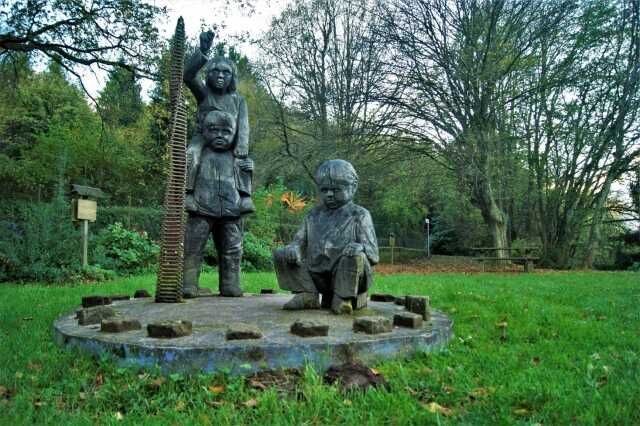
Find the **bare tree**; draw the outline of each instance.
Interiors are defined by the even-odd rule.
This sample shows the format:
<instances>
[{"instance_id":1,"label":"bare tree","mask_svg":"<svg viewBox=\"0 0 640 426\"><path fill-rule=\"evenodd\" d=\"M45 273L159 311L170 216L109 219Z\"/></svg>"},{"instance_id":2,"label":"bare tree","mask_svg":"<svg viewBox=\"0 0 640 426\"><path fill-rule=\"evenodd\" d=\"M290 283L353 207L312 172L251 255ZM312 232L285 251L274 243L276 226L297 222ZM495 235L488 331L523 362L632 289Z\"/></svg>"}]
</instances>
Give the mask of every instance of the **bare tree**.
<instances>
[{"instance_id":1,"label":"bare tree","mask_svg":"<svg viewBox=\"0 0 640 426\"><path fill-rule=\"evenodd\" d=\"M523 126L519 132L526 141L531 195L534 199L539 234L548 257L556 264L564 266L577 256L582 258L583 266L591 267L600 237L600 228L607 211L607 204L613 183L637 164L640 157L640 0L624 0L610 3L591 1L583 3L561 29L546 34L531 59L535 61L535 67L525 79L540 89L535 96L518 105L518 122ZM588 230L584 244L580 245L585 225Z\"/></svg>"},{"instance_id":2,"label":"bare tree","mask_svg":"<svg viewBox=\"0 0 640 426\"><path fill-rule=\"evenodd\" d=\"M403 120L395 122L402 135L396 139L405 143L410 150L443 160L466 187L473 203L480 211L491 233L495 247L505 250L508 246L507 224L509 220L501 194L508 182L501 177L514 167L516 144L508 125L511 104L517 100L530 95L531 89L514 84L528 66L529 56L544 33L562 24L570 3L520 0L391 0L379 10L384 24L381 30L388 40L393 53L393 72L387 80L396 83L385 102L403 109ZM504 257L507 251L500 250L497 255Z\"/></svg>"},{"instance_id":3,"label":"bare tree","mask_svg":"<svg viewBox=\"0 0 640 426\"><path fill-rule=\"evenodd\" d=\"M263 52L260 73L276 107L271 116L286 156L295 159L311 176L317 162L327 156L357 157L357 153L387 129L387 124L394 119L394 107L380 102L386 65L383 59L386 53L383 42L374 28L380 24L373 12L373 2L366 0L296 0L273 21L270 29L260 43Z\"/></svg>"}]
</instances>

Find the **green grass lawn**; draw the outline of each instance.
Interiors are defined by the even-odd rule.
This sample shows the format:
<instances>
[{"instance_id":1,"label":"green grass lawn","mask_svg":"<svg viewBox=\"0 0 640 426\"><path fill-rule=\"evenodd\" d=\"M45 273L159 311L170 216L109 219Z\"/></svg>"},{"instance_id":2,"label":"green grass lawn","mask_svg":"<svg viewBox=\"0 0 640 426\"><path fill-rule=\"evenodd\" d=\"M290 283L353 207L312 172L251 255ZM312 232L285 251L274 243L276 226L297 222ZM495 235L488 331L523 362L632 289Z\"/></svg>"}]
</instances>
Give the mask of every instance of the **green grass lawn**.
<instances>
[{"instance_id":1,"label":"green grass lawn","mask_svg":"<svg viewBox=\"0 0 640 426\"><path fill-rule=\"evenodd\" d=\"M432 296L432 306L445 311L455 320L455 336L446 350L373 366L389 380L389 389L373 389L365 392L347 391L323 384L322 376L307 368L299 379L292 375L290 384L259 389L243 378L220 375L172 376L162 379L156 371L138 371L116 368L109 363L62 351L52 342L52 323L58 316L78 306L82 295L101 293L130 293L139 288L154 289L155 276L134 277L107 284L58 287L1 284L0 294L0 424L52 423L57 424L360 424L640 424L640 276L636 273L556 273L552 274L452 274L377 276L374 291L397 294L424 294ZM244 274L243 283L246 292L276 286L274 274ZM203 282L215 282L214 275L205 275ZM506 321L506 329L495 326Z\"/></svg>"}]
</instances>

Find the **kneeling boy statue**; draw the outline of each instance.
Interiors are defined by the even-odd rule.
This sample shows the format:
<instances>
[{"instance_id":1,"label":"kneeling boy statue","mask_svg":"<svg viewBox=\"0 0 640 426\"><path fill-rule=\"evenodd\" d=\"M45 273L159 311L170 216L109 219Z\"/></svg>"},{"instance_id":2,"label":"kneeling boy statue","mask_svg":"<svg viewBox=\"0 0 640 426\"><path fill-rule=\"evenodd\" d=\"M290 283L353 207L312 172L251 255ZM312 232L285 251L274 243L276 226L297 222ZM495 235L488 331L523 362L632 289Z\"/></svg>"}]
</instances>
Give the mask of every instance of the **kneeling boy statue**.
<instances>
[{"instance_id":1,"label":"kneeling boy statue","mask_svg":"<svg viewBox=\"0 0 640 426\"><path fill-rule=\"evenodd\" d=\"M312 209L306 216L292 243L274 252L274 261L279 287L294 292L294 297L284 305L284 309L292 310L305 309L330 308L335 314L350 314L353 310L366 307L367 291L372 283L372 266L378 263L379 257L377 242L370 213L364 208L351 202L357 188L358 179L354 168L349 162L342 160L329 160L322 164L318 170L315 178L319 191L320 204ZM322 306L320 302L320 293L322 297Z\"/></svg>"}]
</instances>

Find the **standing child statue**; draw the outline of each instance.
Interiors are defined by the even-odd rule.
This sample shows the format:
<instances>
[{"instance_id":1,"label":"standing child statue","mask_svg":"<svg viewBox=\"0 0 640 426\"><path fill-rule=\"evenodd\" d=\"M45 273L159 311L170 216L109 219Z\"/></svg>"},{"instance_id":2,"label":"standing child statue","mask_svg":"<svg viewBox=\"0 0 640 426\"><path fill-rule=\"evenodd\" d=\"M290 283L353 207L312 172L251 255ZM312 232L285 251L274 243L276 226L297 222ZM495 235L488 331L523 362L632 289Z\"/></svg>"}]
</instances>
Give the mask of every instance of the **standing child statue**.
<instances>
[{"instance_id":1,"label":"standing child statue","mask_svg":"<svg viewBox=\"0 0 640 426\"><path fill-rule=\"evenodd\" d=\"M233 152L234 158L247 159L249 147L249 128L247 107L244 98L236 92L237 84L237 73L235 65L230 61L221 57L210 60L206 57L211 47L214 36L213 32L207 31L200 34L200 49L195 51L186 63L183 77L186 85L192 92L197 101L197 110L196 131L187 148L187 161L188 165L186 189L188 193L193 190L196 177L198 173L204 141L202 134L203 120L208 113L215 110L227 112L234 118ZM241 198L241 214L247 214L255 211L251 197L251 190L252 172L243 170L239 174L239 190ZM197 74L205 65L205 82L201 80Z\"/></svg>"},{"instance_id":2,"label":"standing child statue","mask_svg":"<svg viewBox=\"0 0 640 426\"><path fill-rule=\"evenodd\" d=\"M197 297L203 294L198 284L199 274L207 239L212 234L219 261L219 283L220 295L234 297L243 296L240 284L240 267L243 237L241 199L239 189L239 173L243 172L250 173L254 167L251 159L238 159L234 157L233 150L236 118L228 112L213 110L203 118L202 129L202 145L198 171L195 175L192 191L187 194L185 203L188 214L185 236L183 297L187 298Z\"/></svg>"},{"instance_id":3,"label":"standing child statue","mask_svg":"<svg viewBox=\"0 0 640 426\"><path fill-rule=\"evenodd\" d=\"M279 286L294 293L294 297L284 305L284 309L320 309L320 294L322 294L322 307L329 308L336 314L351 314L353 309L359 309L366 306L367 292L372 283L372 266L378 263L379 256L376 236L370 213L364 208L352 202L357 186L358 179L355 170L351 164L343 160L329 160L322 164L316 174L316 182L319 190L320 204L312 209L304 218L302 225L291 244L274 252L274 261Z\"/></svg>"}]
</instances>

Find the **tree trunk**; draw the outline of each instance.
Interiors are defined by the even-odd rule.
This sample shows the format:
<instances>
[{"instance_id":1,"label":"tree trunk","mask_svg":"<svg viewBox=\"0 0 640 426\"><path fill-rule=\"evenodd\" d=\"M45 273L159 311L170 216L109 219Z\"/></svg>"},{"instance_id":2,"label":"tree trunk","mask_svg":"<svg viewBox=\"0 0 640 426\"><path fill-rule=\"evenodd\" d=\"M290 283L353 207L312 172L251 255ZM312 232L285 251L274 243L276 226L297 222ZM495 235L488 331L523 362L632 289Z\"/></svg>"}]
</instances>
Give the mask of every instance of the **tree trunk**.
<instances>
[{"instance_id":1,"label":"tree trunk","mask_svg":"<svg viewBox=\"0 0 640 426\"><path fill-rule=\"evenodd\" d=\"M503 258L508 257L508 248L509 244L507 232L508 226L507 214L499 206L496 200L491 183L488 180L488 178L481 178L474 189L475 201L476 206L480 209L484 220L488 227L492 237L496 257Z\"/></svg>"},{"instance_id":2,"label":"tree trunk","mask_svg":"<svg viewBox=\"0 0 640 426\"><path fill-rule=\"evenodd\" d=\"M492 199L488 207L481 208L483 217L488 227L492 237L493 245L496 249L496 257L503 258L508 257L508 237L507 233L508 229L508 223L506 215L497 205Z\"/></svg>"},{"instance_id":3,"label":"tree trunk","mask_svg":"<svg viewBox=\"0 0 640 426\"><path fill-rule=\"evenodd\" d=\"M605 182L599 194L593 209L593 214L589 232L589 236L585 251L585 255L582 267L592 269L596 250L600 241L602 220L605 212L605 202L609 195L613 179L611 173L608 174Z\"/></svg>"}]
</instances>

